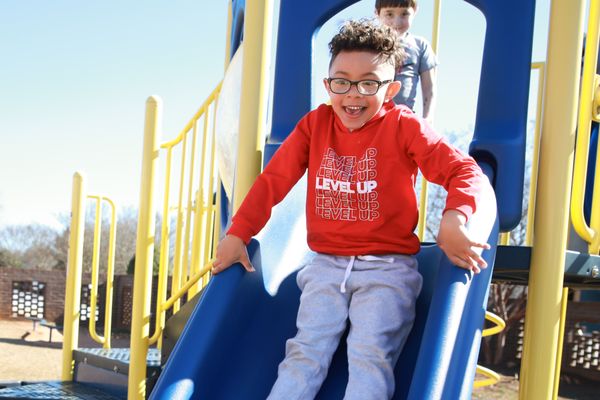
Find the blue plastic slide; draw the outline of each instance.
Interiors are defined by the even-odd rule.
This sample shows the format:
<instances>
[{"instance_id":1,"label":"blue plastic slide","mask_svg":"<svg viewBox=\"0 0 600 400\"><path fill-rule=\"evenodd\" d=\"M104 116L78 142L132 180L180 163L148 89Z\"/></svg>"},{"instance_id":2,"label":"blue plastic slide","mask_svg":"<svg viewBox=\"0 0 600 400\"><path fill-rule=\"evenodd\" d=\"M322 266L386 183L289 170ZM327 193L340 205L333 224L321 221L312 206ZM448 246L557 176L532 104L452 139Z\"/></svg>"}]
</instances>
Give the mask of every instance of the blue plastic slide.
<instances>
[{"instance_id":1,"label":"blue plastic slide","mask_svg":"<svg viewBox=\"0 0 600 400\"><path fill-rule=\"evenodd\" d=\"M286 340L296 333L295 321L300 293L295 281L296 271L279 282L273 269L298 268L298 249L304 250L305 235L302 231L302 188L295 190L274 210L270 223L249 247L249 254L257 272L247 274L239 264L214 277L206 288L169 358L151 395L151 399L174 399L265 400L276 378L278 364L284 357ZM396 367L397 388L394 399L469 399L471 393L496 247L482 254L491 267L474 277L468 272L452 265L436 245L424 245L418 255L419 269L424 278L424 286L417 304L417 316L414 327ZM327 400L342 399L347 381L346 338L342 338L326 379L317 398ZM490 187L489 209L476 212L470 222L469 230L485 237L491 245L495 243L498 233L494 195ZM264 288L273 286L274 281L279 286L274 295Z\"/></svg>"}]
</instances>

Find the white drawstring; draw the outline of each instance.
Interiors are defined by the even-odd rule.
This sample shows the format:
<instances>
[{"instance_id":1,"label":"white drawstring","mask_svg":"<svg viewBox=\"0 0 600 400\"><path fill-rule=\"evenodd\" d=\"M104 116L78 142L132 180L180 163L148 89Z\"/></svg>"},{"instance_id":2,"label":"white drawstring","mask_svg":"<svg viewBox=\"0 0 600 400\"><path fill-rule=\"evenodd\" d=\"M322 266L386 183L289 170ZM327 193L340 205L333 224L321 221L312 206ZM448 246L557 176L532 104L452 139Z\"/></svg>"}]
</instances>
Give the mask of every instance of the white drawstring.
<instances>
[{"instance_id":1,"label":"white drawstring","mask_svg":"<svg viewBox=\"0 0 600 400\"><path fill-rule=\"evenodd\" d=\"M352 269L355 261L357 259L364 261L380 261L388 263L393 263L394 260L393 257L382 257L370 255L360 255L358 256L351 256L349 261L345 270L344 278L340 286L341 293L346 293L346 283L349 278Z\"/></svg>"},{"instance_id":2,"label":"white drawstring","mask_svg":"<svg viewBox=\"0 0 600 400\"><path fill-rule=\"evenodd\" d=\"M348 264L345 271L344 278L341 284L340 289L341 293L346 293L346 282L349 277L356 257L354 256L355 255L351 256Z\"/></svg>"}]
</instances>

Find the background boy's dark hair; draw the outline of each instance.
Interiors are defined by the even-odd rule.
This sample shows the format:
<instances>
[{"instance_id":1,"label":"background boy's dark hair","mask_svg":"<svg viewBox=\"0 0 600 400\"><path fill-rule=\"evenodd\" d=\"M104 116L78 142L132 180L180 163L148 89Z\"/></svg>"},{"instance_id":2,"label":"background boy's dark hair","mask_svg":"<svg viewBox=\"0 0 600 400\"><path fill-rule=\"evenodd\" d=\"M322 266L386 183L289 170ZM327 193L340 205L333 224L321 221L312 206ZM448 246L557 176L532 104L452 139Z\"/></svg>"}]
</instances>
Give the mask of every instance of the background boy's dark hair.
<instances>
[{"instance_id":1,"label":"background boy's dark hair","mask_svg":"<svg viewBox=\"0 0 600 400\"><path fill-rule=\"evenodd\" d=\"M394 66L395 71L402 66L406 55L400 38L394 30L371 19L362 19L360 20L352 20L345 22L338 32L329 43L329 47L331 56L330 65L339 53L343 51L365 51L378 54L382 62L387 62Z\"/></svg>"},{"instance_id":2,"label":"background boy's dark hair","mask_svg":"<svg viewBox=\"0 0 600 400\"><path fill-rule=\"evenodd\" d=\"M381 8L388 7L392 7L412 8L417 9L417 0L375 0L375 8L378 13L380 12Z\"/></svg>"}]
</instances>

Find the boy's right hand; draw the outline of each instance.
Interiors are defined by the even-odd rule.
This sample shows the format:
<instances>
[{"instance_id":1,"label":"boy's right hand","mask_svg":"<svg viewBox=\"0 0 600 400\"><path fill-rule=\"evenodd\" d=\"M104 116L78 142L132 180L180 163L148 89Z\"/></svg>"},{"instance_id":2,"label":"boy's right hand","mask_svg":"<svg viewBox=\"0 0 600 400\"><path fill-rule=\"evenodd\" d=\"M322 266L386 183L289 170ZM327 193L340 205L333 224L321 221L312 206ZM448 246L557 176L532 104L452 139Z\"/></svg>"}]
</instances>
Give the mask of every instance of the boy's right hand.
<instances>
[{"instance_id":1,"label":"boy's right hand","mask_svg":"<svg viewBox=\"0 0 600 400\"><path fill-rule=\"evenodd\" d=\"M230 267L233 264L238 262L242 264L246 271L250 272L254 272L255 270L249 259L246 246L243 241L239 237L232 235L226 235L220 242L217 247L216 256L211 272L215 275Z\"/></svg>"}]
</instances>

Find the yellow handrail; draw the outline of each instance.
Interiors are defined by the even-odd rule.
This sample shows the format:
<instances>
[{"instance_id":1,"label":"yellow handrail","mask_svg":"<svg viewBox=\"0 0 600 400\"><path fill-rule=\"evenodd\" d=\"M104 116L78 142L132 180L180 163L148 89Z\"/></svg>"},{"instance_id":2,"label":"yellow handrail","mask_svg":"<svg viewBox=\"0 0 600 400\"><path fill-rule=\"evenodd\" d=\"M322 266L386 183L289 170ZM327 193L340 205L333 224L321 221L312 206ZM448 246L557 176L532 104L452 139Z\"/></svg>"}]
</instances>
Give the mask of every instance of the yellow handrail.
<instances>
[{"instance_id":1,"label":"yellow handrail","mask_svg":"<svg viewBox=\"0 0 600 400\"><path fill-rule=\"evenodd\" d=\"M96 200L96 205L92 261L92 283L90 304L89 332L92 339L98 343L102 344L105 349L110 348L112 319L112 299L114 276L115 243L116 237L116 208L114 202L106 197L89 195L88 198ZM100 253L102 214L101 209L102 201L106 201L109 205L111 209L111 214L108 252L108 256L106 280L106 286L104 336L99 336L96 330L96 316L98 292L99 257Z\"/></svg>"},{"instance_id":2,"label":"yellow handrail","mask_svg":"<svg viewBox=\"0 0 600 400\"><path fill-rule=\"evenodd\" d=\"M182 298L193 285L201 278L211 270L214 260L211 260L206 266L196 273L192 275L184 285L166 301L162 305L162 310L166 311L173 306L176 301Z\"/></svg>"},{"instance_id":3,"label":"yellow handrail","mask_svg":"<svg viewBox=\"0 0 600 400\"><path fill-rule=\"evenodd\" d=\"M91 280L91 292L90 307L91 307L89 319L89 333L93 340L104 345L104 337L100 337L97 333L95 323L96 323L97 301L98 280L99 258L101 238L101 228L102 222L101 213L101 202L98 196L87 196L90 198L95 198L96 200L95 218L93 240L92 265Z\"/></svg>"},{"instance_id":4,"label":"yellow handrail","mask_svg":"<svg viewBox=\"0 0 600 400\"><path fill-rule=\"evenodd\" d=\"M573 185L570 210L573 226L578 235L590 245L590 253L598 253L600 246L600 213L592 212L590 227L585 220L584 211L584 205L590 136L590 130L592 119L592 105L598 101L595 93L598 89L593 85L597 84L595 72L598 54L600 15L600 2L591 0L589 14L588 25L579 102L579 110L577 122L577 130L575 159L573 177ZM592 210L600 206L600 185L595 185ZM600 174L600 163L596 163L596 181L600 182L598 178Z\"/></svg>"},{"instance_id":5,"label":"yellow handrail","mask_svg":"<svg viewBox=\"0 0 600 400\"><path fill-rule=\"evenodd\" d=\"M169 141L162 143L160 146L161 149L167 149L173 147L177 144L181 142L186 134L190 131L198 119L200 119L203 114L205 114L210 105L215 101L219 94L222 84L221 80L216 86L203 103L194 115L190 119L186 125L175 138Z\"/></svg>"},{"instance_id":6,"label":"yellow handrail","mask_svg":"<svg viewBox=\"0 0 600 400\"><path fill-rule=\"evenodd\" d=\"M203 237L203 226L207 231L213 229L212 225L213 219L210 213L214 213L214 205L212 201L208 205L203 204L205 197L209 195L212 197L215 154L215 126L214 122L221 83L219 83L175 139L163 143L160 148L166 150L166 160L163 201L163 223L161 231L160 258L156 307L155 329L149 340L149 344L158 343L158 348L162 346L161 339L166 320L164 304L167 296L170 242L170 216L171 210L177 213L175 232L175 253L173 261L173 275L171 281L171 293L181 293L183 288L189 289L188 300L199 291L199 287L190 288L188 276L200 270L200 266L209 260L207 257L203 263L200 258L202 249L210 245L211 237ZM177 201L177 206L171 207L170 195L173 164L173 152L177 145L181 145L181 160ZM200 154L197 156L198 130L198 122L204 117ZM170 305L175 313L179 311L181 296L172 297L173 301ZM210 168L208 183L204 183L207 162ZM212 107L213 112L211 125L209 114ZM192 135L189 149L188 144L190 131ZM211 148L206 145L210 138ZM209 129L212 125L213 131L209 134ZM196 180L197 190L193 189ZM190 160L187 164L188 151ZM200 169L196 175L197 165ZM205 278L203 285L208 282ZM204 218L208 211L208 217ZM204 257L209 256L207 252Z\"/></svg>"}]
</instances>

